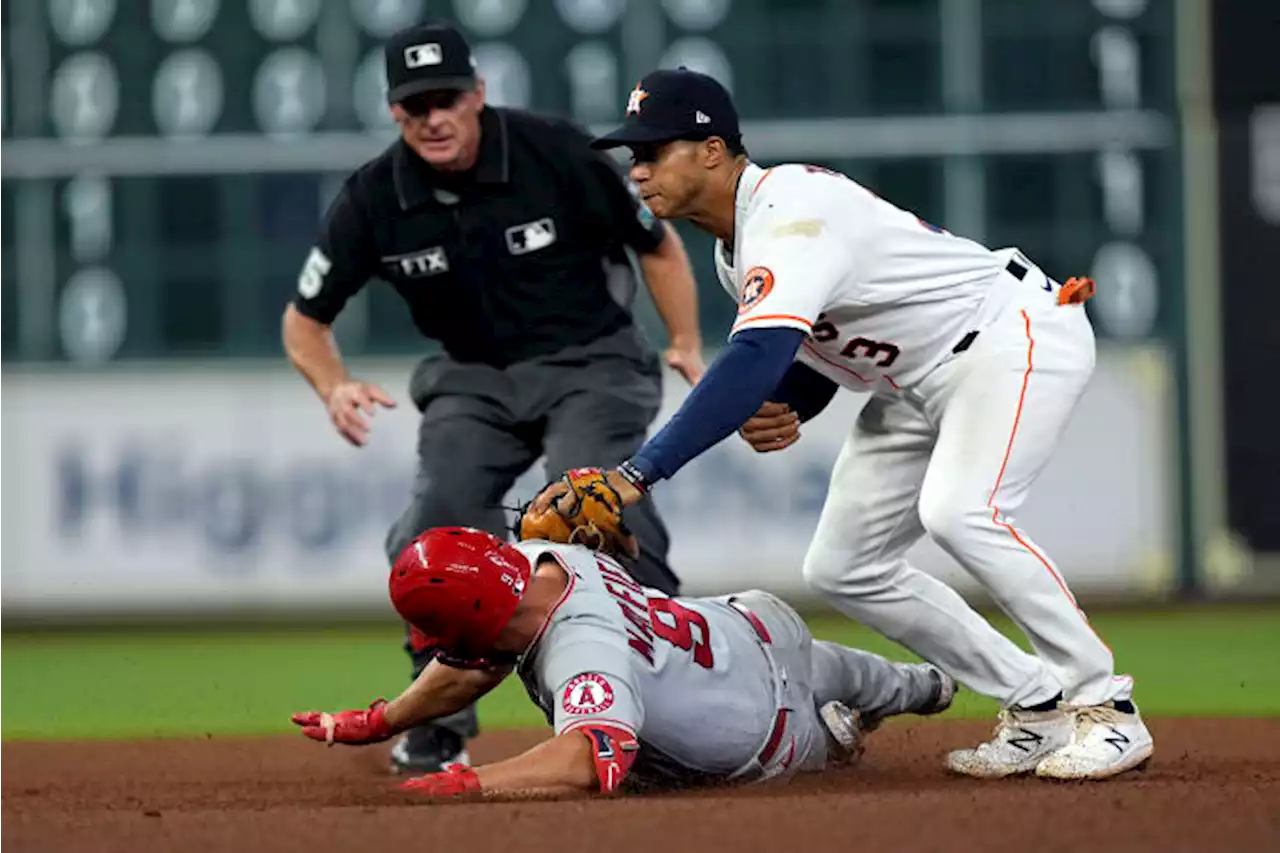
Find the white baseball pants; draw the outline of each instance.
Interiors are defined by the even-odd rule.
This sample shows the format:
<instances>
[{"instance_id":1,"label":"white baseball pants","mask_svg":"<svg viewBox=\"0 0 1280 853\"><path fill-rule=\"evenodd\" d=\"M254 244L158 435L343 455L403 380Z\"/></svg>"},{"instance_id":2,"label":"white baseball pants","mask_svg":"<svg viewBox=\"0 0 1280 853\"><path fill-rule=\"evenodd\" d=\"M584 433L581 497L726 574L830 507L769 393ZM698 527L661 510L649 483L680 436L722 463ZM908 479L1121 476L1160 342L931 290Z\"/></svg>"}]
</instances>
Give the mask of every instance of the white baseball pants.
<instances>
[{"instance_id":1,"label":"white baseball pants","mask_svg":"<svg viewBox=\"0 0 1280 853\"><path fill-rule=\"evenodd\" d=\"M835 465L826 502L804 564L805 579L843 613L875 629L950 672L959 682L1008 706L1039 704L1062 692L1068 703L1088 705L1130 698L1132 679L1115 676L1112 653L1090 626L1052 560L1015 522L1013 517L1048 460L1095 366L1094 334L1082 306L1056 304L1058 285L1033 266L1021 281L1003 272L992 294L1000 303L970 348L944 362L915 386L895 396L875 396L862 412ZM993 628L950 587L910 566L903 554L926 532L984 587L1029 639L1036 655L1027 654Z\"/></svg>"}]
</instances>

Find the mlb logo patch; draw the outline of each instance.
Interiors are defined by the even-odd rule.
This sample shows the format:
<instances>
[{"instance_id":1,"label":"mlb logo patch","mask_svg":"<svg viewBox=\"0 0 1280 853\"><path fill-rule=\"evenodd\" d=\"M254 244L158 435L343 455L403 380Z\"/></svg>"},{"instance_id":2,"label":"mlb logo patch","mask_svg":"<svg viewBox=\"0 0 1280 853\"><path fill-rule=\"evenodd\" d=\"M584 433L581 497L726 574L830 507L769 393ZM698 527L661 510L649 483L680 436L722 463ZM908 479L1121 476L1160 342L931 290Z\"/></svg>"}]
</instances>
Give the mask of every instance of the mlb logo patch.
<instances>
[{"instance_id":1,"label":"mlb logo patch","mask_svg":"<svg viewBox=\"0 0 1280 853\"><path fill-rule=\"evenodd\" d=\"M535 221L519 225L506 229L505 234L507 244L509 251L512 255L523 255L543 249L556 242L557 234L553 220L548 216Z\"/></svg>"},{"instance_id":2,"label":"mlb logo patch","mask_svg":"<svg viewBox=\"0 0 1280 853\"><path fill-rule=\"evenodd\" d=\"M424 43L409 46L404 49L404 57L406 68L410 69L438 65L442 62L442 51L439 43Z\"/></svg>"}]
</instances>

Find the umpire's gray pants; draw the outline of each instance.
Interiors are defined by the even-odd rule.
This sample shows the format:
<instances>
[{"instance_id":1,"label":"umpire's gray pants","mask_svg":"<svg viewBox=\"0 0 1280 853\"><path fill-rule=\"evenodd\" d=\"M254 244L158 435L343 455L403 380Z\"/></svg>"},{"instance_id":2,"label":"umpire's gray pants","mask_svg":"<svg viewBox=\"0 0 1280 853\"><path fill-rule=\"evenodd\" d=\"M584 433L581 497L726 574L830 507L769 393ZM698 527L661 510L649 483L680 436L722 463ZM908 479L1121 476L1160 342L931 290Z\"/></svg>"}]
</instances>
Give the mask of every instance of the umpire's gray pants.
<instances>
[{"instance_id":1,"label":"umpire's gray pants","mask_svg":"<svg viewBox=\"0 0 1280 853\"><path fill-rule=\"evenodd\" d=\"M510 523L500 503L517 478L545 453L549 479L573 467L616 465L638 450L661 405L661 373L658 361L633 325L604 338L500 369L482 364L456 362L446 356L429 357L419 364L410 382L410 396L422 414L418 443L419 466L410 505L390 530L385 544L391 562L421 531L438 526L468 525L505 537ZM651 500L628 509L625 519L641 543L641 557L627 566L639 582L675 595L679 581L666 564L669 535ZM468 738L477 732L473 708L441 722ZM428 660L405 643L414 661L415 675Z\"/></svg>"}]
</instances>

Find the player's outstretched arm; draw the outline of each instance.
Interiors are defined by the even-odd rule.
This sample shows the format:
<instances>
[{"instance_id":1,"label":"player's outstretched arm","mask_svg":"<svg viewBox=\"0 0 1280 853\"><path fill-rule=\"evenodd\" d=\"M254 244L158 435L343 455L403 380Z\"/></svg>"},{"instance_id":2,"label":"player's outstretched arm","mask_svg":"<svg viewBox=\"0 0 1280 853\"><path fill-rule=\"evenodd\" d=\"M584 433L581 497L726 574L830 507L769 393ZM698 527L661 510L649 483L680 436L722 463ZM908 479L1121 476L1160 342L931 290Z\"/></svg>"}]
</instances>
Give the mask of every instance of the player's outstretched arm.
<instances>
[{"instance_id":1,"label":"player's outstretched arm","mask_svg":"<svg viewBox=\"0 0 1280 853\"><path fill-rule=\"evenodd\" d=\"M389 704L387 711L388 721L401 728L409 728L424 722L453 714L469 706L496 687L511 671L510 667L490 669L461 669L433 660L404 692Z\"/></svg>"},{"instance_id":2,"label":"player's outstretched arm","mask_svg":"<svg viewBox=\"0 0 1280 853\"><path fill-rule=\"evenodd\" d=\"M467 769L458 769L409 779L401 785L401 789L428 796L450 796L472 793L499 794L546 795L591 791L598 787L590 742L581 732L571 732L550 739L517 756L495 763Z\"/></svg>"},{"instance_id":3,"label":"player's outstretched arm","mask_svg":"<svg viewBox=\"0 0 1280 853\"><path fill-rule=\"evenodd\" d=\"M309 711L293 714L292 720L307 737L331 745L335 743L362 745L381 742L412 726L454 713L470 705L481 696L493 689L509 673L509 669L491 670L463 670L433 661L403 693L390 703L379 698L367 708L334 713Z\"/></svg>"},{"instance_id":4,"label":"player's outstretched arm","mask_svg":"<svg viewBox=\"0 0 1280 853\"><path fill-rule=\"evenodd\" d=\"M546 795L594 791L609 793L617 791L635 758L639 745L634 735L626 728L606 723L584 725L556 736L513 758L474 768L454 767L447 771L411 779L402 784L402 789L430 796L441 797L479 793L494 794Z\"/></svg>"},{"instance_id":5,"label":"player's outstretched arm","mask_svg":"<svg viewBox=\"0 0 1280 853\"><path fill-rule=\"evenodd\" d=\"M640 501L651 484L671 476L685 464L739 429L756 413L787 372L805 334L794 328L749 329L736 334L665 426L632 457L617 468L606 472L606 479L625 507ZM554 504L562 514L573 515L573 500L566 497L572 489L562 478L546 486L533 500L531 507L535 512L545 512Z\"/></svg>"}]
</instances>

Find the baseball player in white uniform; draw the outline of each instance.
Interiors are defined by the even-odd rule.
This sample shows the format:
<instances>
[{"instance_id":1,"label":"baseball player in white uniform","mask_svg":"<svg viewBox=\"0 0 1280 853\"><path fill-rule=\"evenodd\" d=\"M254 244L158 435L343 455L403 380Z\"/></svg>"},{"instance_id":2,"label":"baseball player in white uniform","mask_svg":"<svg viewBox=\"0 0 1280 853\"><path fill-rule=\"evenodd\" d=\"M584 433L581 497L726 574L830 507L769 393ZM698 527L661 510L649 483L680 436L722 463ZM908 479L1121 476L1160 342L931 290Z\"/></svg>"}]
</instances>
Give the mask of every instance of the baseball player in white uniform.
<instances>
[{"instance_id":1,"label":"baseball player in white uniform","mask_svg":"<svg viewBox=\"0 0 1280 853\"><path fill-rule=\"evenodd\" d=\"M460 765L406 781L401 787L427 795L556 793L577 790L613 791L755 781L811 771L856 757L864 734L886 717L903 713L934 714L949 707L956 682L930 664L894 664L876 655L813 639L801 618L781 600L759 590L715 598L673 598L639 585L614 559L585 547L532 540L513 545L473 528L434 528L416 538L393 565L390 596L401 617L434 639L442 655L396 700L337 714L306 712L292 717L307 736L330 743L372 743L471 703L514 670L555 731L555 737L512 759L473 768Z\"/></svg>"},{"instance_id":2,"label":"baseball player in white uniform","mask_svg":"<svg viewBox=\"0 0 1280 853\"><path fill-rule=\"evenodd\" d=\"M760 451L781 449L799 438L799 422L821 410L838 386L871 393L832 472L828 497L802 569L808 581L844 613L901 643L1003 706L993 739L948 756L953 771L982 778L1027 773L1056 778L1106 778L1140 765L1153 753L1153 740L1132 701L1132 678L1115 675L1112 652L1091 628L1056 566L1013 519L1063 431L1094 367L1096 342L1082 303L1093 293L1089 279L1054 280L1015 249L994 251L920 220L844 176L810 166L786 165L764 170L747 159L731 97L710 77L683 69L650 73L631 94L623 127L596 141L597 147L629 146L634 157L631 175L646 203L658 217L686 219L717 237L714 257L721 282L740 305L727 347L666 426L608 478L628 505L711 445L738 430ZM910 566L903 554L926 532L976 578L1029 638L1036 654L1027 654L993 628L948 586ZM565 487L553 483L534 502L540 508L559 498Z\"/></svg>"}]
</instances>

